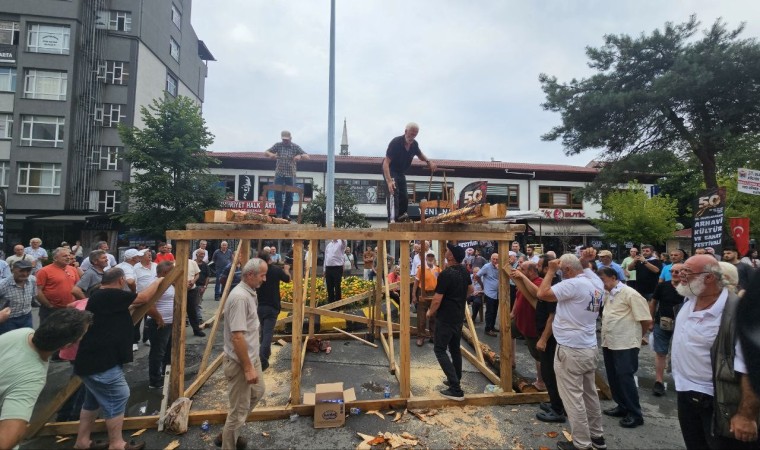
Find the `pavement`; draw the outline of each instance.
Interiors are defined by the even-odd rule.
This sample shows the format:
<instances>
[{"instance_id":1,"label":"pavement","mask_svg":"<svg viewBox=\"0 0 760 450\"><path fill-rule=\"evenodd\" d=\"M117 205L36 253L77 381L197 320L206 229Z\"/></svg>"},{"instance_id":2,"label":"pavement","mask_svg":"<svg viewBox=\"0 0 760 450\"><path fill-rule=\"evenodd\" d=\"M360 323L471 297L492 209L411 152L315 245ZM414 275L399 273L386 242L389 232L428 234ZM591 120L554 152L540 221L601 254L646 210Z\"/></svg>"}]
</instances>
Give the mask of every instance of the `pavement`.
<instances>
[{"instance_id":1,"label":"pavement","mask_svg":"<svg viewBox=\"0 0 760 450\"><path fill-rule=\"evenodd\" d=\"M557 441L564 439L563 431L569 432L568 424L548 424L536 420L537 404L524 405L447 407L428 412L428 423L408 414L394 424L389 415L384 419L364 411L359 416L349 416L342 428L314 429L312 417L246 423L241 434L250 440L248 448L277 449L354 449L362 442L357 433L374 435L379 432L408 433L419 439L418 448L465 448L556 448ZM382 348L375 349L353 340L334 340L331 353L307 354L302 375L302 392L312 391L316 383L343 381L345 388L354 387L358 399L381 399L385 383L391 386L391 396L398 396L398 383L389 370L388 360ZM641 349L638 376L640 399L646 424L634 429L624 429L611 417L604 416L605 438L609 449L685 449L678 422L673 379L666 373L668 391L664 397L655 397L650 393L654 380L654 352L646 346ZM158 414L162 393L148 389L147 370L148 346L141 345L133 363L124 367L131 390L127 416ZM430 343L418 348L412 340L411 346L412 396L435 396L442 388L443 373L439 368ZM264 377L267 391L259 406L281 406L286 404L290 390L290 346L276 346ZM181 437L148 429L139 437L152 449L163 449L176 439L184 449L214 449L213 437L221 431L223 425L211 424L209 432L203 432L199 426L193 426ZM219 369L194 396L192 410L227 409L226 384ZM38 402L38 407L51 399L68 380L71 370L68 363L50 363L48 382ZM189 384L195 376L207 338L187 334L186 379ZM489 382L475 367L464 360L463 390L467 393L482 393ZM75 436L58 444L56 436L34 438L22 444L21 449L72 449ZM523 341L517 341L517 371L526 376L535 376L535 365ZM210 285L203 302L204 319L211 317L217 306ZM494 349L498 349L498 338L484 335L483 324L476 324L481 340ZM602 409L613 407L615 402L602 400ZM221 331L219 329L215 351L221 349ZM599 369L604 370L600 351L598 359ZM127 440L134 431L124 431ZM92 439L107 439L105 433ZM394 344L398 355L398 340Z\"/></svg>"}]
</instances>

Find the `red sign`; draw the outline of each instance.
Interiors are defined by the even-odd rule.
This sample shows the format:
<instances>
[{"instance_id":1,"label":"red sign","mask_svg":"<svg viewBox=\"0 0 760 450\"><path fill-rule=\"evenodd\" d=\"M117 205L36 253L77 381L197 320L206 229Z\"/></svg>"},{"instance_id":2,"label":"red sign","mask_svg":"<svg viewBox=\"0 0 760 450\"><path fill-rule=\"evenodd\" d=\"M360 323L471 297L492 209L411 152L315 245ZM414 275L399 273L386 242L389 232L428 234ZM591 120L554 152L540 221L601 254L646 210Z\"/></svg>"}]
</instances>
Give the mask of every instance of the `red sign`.
<instances>
[{"instance_id":1,"label":"red sign","mask_svg":"<svg viewBox=\"0 0 760 450\"><path fill-rule=\"evenodd\" d=\"M584 210L553 209L541 209L540 211L543 213L545 218L549 219L553 219L557 221L565 219L585 219L586 215Z\"/></svg>"},{"instance_id":2,"label":"red sign","mask_svg":"<svg viewBox=\"0 0 760 450\"><path fill-rule=\"evenodd\" d=\"M275 203L268 201L229 201L227 200L222 202L222 209L244 210L260 214L268 214L272 215L275 214Z\"/></svg>"},{"instance_id":3,"label":"red sign","mask_svg":"<svg viewBox=\"0 0 760 450\"><path fill-rule=\"evenodd\" d=\"M731 232L740 257L744 255L749 251L750 245L750 219L745 217L739 218L733 217L729 219Z\"/></svg>"}]
</instances>

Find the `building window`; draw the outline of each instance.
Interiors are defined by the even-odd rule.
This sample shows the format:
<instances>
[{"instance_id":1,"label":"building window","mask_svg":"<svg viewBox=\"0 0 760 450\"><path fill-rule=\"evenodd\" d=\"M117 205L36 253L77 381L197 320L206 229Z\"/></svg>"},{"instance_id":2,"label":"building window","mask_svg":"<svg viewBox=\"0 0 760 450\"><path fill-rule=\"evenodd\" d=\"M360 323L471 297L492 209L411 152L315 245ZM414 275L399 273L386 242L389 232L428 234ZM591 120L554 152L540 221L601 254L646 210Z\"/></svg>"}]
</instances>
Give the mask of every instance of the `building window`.
<instances>
[{"instance_id":1,"label":"building window","mask_svg":"<svg viewBox=\"0 0 760 450\"><path fill-rule=\"evenodd\" d=\"M22 123L21 138L20 142L21 146L57 147L59 148L63 147L65 118L61 117L45 116L21 116Z\"/></svg>"},{"instance_id":2,"label":"building window","mask_svg":"<svg viewBox=\"0 0 760 450\"><path fill-rule=\"evenodd\" d=\"M167 71L166 80L166 91L171 95L175 97L177 96L178 90L178 81L173 75L168 72Z\"/></svg>"},{"instance_id":3,"label":"building window","mask_svg":"<svg viewBox=\"0 0 760 450\"><path fill-rule=\"evenodd\" d=\"M348 190L354 197L359 204L386 204L386 194L387 186L384 180L350 179L336 179L336 188L342 187Z\"/></svg>"},{"instance_id":4,"label":"building window","mask_svg":"<svg viewBox=\"0 0 760 450\"><path fill-rule=\"evenodd\" d=\"M408 194L410 203L418 203L421 201L426 201L443 200L448 197L447 191L453 188L453 183L447 183L445 189L442 182L433 182L419 181L417 182L408 182L407 185Z\"/></svg>"},{"instance_id":5,"label":"building window","mask_svg":"<svg viewBox=\"0 0 760 450\"><path fill-rule=\"evenodd\" d=\"M91 163L94 165L98 166L99 170L110 171L121 170L121 165L122 158L119 157L123 151L123 147L111 146L93 146Z\"/></svg>"},{"instance_id":6,"label":"building window","mask_svg":"<svg viewBox=\"0 0 760 450\"><path fill-rule=\"evenodd\" d=\"M67 72L28 69L25 76L24 93L24 98L51 100L66 100L67 82Z\"/></svg>"},{"instance_id":7,"label":"building window","mask_svg":"<svg viewBox=\"0 0 760 450\"><path fill-rule=\"evenodd\" d=\"M131 13L126 11L98 11L96 25L97 28L106 29L114 31L128 32L131 31Z\"/></svg>"},{"instance_id":8,"label":"building window","mask_svg":"<svg viewBox=\"0 0 760 450\"><path fill-rule=\"evenodd\" d=\"M0 139L12 139L13 122L13 118L12 114L0 114Z\"/></svg>"},{"instance_id":9,"label":"building window","mask_svg":"<svg viewBox=\"0 0 760 450\"><path fill-rule=\"evenodd\" d=\"M175 59L175 61L179 62L180 56L180 47L178 43L172 38L170 36L170 54L173 59Z\"/></svg>"},{"instance_id":10,"label":"building window","mask_svg":"<svg viewBox=\"0 0 760 450\"><path fill-rule=\"evenodd\" d=\"M104 213L110 213L117 212L119 208L120 204L121 191L115 190L99 190L98 193L98 198L97 211Z\"/></svg>"},{"instance_id":11,"label":"building window","mask_svg":"<svg viewBox=\"0 0 760 450\"><path fill-rule=\"evenodd\" d=\"M127 117L123 114L123 110L126 110L127 105L121 104L103 104L95 107L95 113L94 120L96 124L105 127L114 127Z\"/></svg>"},{"instance_id":12,"label":"building window","mask_svg":"<svg viewBox=\"0 0 760 450\"><path fill-rule=\"evenodd\" d=\"M69 54L70 27L61 25L30 24L28 30L27 51L38 53Z\"/></svg>"},{"instance_id":13,"label":"building window","mask_svg":"<svg viewBox=\"0 0 760 450\"><path fill-rule=\"evenodd\" d=\"M295 186L303 189L304 193L303 202L309 202L312 200L313 192L313 179L309 177L310 178L297 177L295 180ZM261 200L274 201L274 191L269 191L267 199L262 198L264 186L267 185L274 184L274 177L268 177L260 176L258 179L258 194ZM295 192L293 197L294 201L294 204L297 205L299 195Z\"/></svg>"},{"instance_id":14,"label":"building window","mask_svg":"<svg viewBox=\"0 0 760 450\"><path fill-rule=\"evenodd\" d=\"M98 67L97 79L108 84L123 85L127 85L129 78L129 63L121 61L112 61L103 61L99 62Z\"/></svg>"},{"instance_id":15,"label":"building window","mask_svg":"<svg viewBox=\"0 0 760 450\"><path fill-rule=\"evenodd\" d=\"M0 161L0 187L6 188L9 186L10 168L10 161Z\"/></svg>"},{"instance_id":16,"label":"building window","mask_svg":"<svg viewBox=\"0 0 760 450\"><path fill-rule=\"evenodd\" d=\"M18 164L18 182L17 193L22 194L60 194L61 168L61 164L20 162Z\"/></svg>"},{"instance_id":17,"label":"building window","mask_svg":"<svg viewBox=\"0 0 760 450\"><path fill-rule=\"evenodd\" d=\"M491 184L489 183L487 187L486 201L489 203L503 203L507 204L508 209L516 210L519 209L519 185L507 185Z\"/></svg>"},{"instance_id":18,"label":"building window","mask_svg":"<svg viewBox=\"0 0 760 450\"><path fill-rule=\"evenodd\" d=\"M178 9L174 4L172 4L171 9L171 19L172 21L178 29L181 29L181 13Z\"/></svg>"},{"instance_id":19,"label":"building window","mask_svg":"<svg viewBox=\"0 0 760 450\"><path fill-rule=\"evenodd\" d=\"M16 88L16 68L8 67L0 67L0 91L9 92L15 92Z\"/></svg>"},{"instance_id":20,"label":"building window","mask_svg":"<svg viewBox=\"0 0 760 450\"><path fill-rule=\"evenodd\" d=\"M233 175L218 175L219 182L218 180L217 186L224 191L225 195L224 200L229 201L235 201L235 185L236 177ZM253 176L250 177L253 178Z\"/></svg>"},{"instance_id":21,"label":"building window","mask_svg":"<svg viewBox=\"0 0 760 450\"><path fill-rule=\"evenodd\" d=\"M20 28L18 22L12 21L0 20L0 44L13 45L18 45Z\"/></svg>"},{"instance_id":22,"label":"building window","mask_svg":"<svg viewBox=\"0 0 760 450\"><path fill-rule=\"evenodd\" d=\"M582 196L578 192L579 188L572 187L552 186L541 186L539 189L539 207L544 208L577 209L583 209Z\"/></svg>"}]
</instances>

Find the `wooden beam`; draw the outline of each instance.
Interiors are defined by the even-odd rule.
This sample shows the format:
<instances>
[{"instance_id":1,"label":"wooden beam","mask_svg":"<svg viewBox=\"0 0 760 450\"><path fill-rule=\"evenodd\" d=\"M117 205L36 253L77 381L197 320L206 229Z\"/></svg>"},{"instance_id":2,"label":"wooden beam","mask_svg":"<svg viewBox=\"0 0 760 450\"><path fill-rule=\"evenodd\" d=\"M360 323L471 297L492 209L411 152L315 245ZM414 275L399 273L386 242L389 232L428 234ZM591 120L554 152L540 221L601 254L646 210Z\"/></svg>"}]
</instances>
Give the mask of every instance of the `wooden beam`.
<instances>
[{"instance_id":1,"label":"wooden beam","mask_svg":"<svg viewBox=\"0 0 760 450\"><path fill-rule=\"evenodd\" d=\"M315 240L311 240L309 245L310 249L310 261L307 262L309 269L306 274L310 274L310 286L309 295L310 305L313 309L317 307L316 285L317 283L317 273L319 241ZM315 330L315 321L317 316L312 314L309 319L309 337L313 337Z\"/></svg>"},{"instance_id":2,"label":"wooden beam","mask_svg":"<svg viewBox=\"0 0 760 450\"><path fill-rule=\"evenodd\" d=\"M301 359L303 312L303 299L302 295L303 273L303 241L297 238L293 243L293 315L292 338L291 361L291 392L290 397L292 402L297 404L301 402Z\"/></svg>"},{"instance_id":3,"label":"wooden beam","mask_svg":"<svg viewBox=\"0 0 760 450\"><path fill-rule=\"evenodd\" d=\"M234 277L234 269L239 261L241 249L243 244L241 241L233 254L231 269L233 276L228 276L225 285L219 305L213 318L213 325L207 340L206 346L201 361L198 372L199 375L204 372L207 366L213 346L216 341L216 334L219 327L221 317L222 317L227 298L229 294ZM217 275L217 283L223 269L224 268L218 268L219 272Z\"/></svg>"},{"instance_id":4,"label":"wooden beam","mask_svg":"<svg viewBox=\"0 0 760 450\"><path fill-rule=\"evenodd\" d=\"M468 361L470 361L476 368L494 384L499 385L501 379L487 367L483 362L479 361L477 357L470 352L463 346L459 345L462 353Z\"/></svg>"},{"instance_id":5,"label":"wooden beam","mask_svg":"<svg viewBox=\"0 0 760 450\"><path fill-rule=\"evenodd\" d=\"M409 262L410 250L407 242L402 242L400 251L401 267L401 284L399 294L400 298L399 307L399 320L401 328L400 338L399 336L401 377L400 382L401 397L406 398L411 397L411 374L410 355L411 351L410 344L410 271ZM390 337L392 335L390 326L388 330Z\"/></svg>"},{"instance_id":6,"label":"wooden beam","mask_svg":"<svg viewBox=\"0 0 760 450\"><path fill-rule=\"evenodd\" d=\"M399 383L399 387L401 384L401 372L396 362L391 360L391 356L390 352L389 343L384 332L380 332L380 340L387 357L388 357L390 363L395 369L392 373L396 378Z\"/></svg>"},{"instance_id":7,"label":"wooden beam","mask_svg":"<svg viewBox=\"0 0 760 450\"><path fill-rule=\"evenodd\" d=\"M190 398L203 386L208 379L218 368L221 364L225 353L220 353L213 361L203 372L199 372L191 385L184 391L184 396Z\"/></svg>"},{"instance_id":8,"label":"wooden beam","mask_svg":"<svg viewBox=\"0 0 760 450\"><path fill-rule=\"evenodd\" d=\"M339 301L317 307L316 309L327 310L334 310L343 306L369 298L371 295L375 295L373 291L369 291ZM275 325L277 326L293 322L292 321L292 315L278 320ZM282 309L292 310L292 303L288 302L282 302L281 305Z\"/></svg>"},{"instance_id":9,"label":"wooden beam","mask_svg":"<svg viewBox=\"0 0 760 450\"><path fill-rule=\"evenodd\" d=\"M512 363L511 353L512 343L510 314L511 316L510 289L509 280L502 271L498 271L499 275L499 299L498 303L499 325L500 332L499 336L500 342L500 373L501 381L500 385L504 392L512 392ZM498 242L499 258L499 263L500 267L504 267L509 264L508 254L510 242L501 240Z\"/></svg>"},{"instance_id":10,"label":"wooden beam","mask_svg":"<svg viewBox=\"0 0 760 450\"><path fill-rule=\"evenodd\" d=\"M389 333L388 338L390 372L395 375L396 371L396 367L394 351L393 336L390 332L393 328L391 302L387 280L388 270L386 241L379 242L378 249L377 261L383 270L378 271L376 270L381 277L385 292L386 303L386 326Z\"/></svg>"},{"instance_id":11,"label":"wooden beam","mask_svg":"<svg viewBox=\"0 0 760 450\"><path fill-rule=\"evenodd\" d=\"M353 334L342 330L336 327L333 327L333 329L349 337L359 341L365 344L375 348L378 348L377 344L372 343Z\"/></svg>"},{"instance_id":12,"label":"wooden beam","mask_svg":"<svg viewBox=\"0 0 760 450\"><path fill-rule=\"evenodd\" d=\"M182 240L176 242L176 263L172 271L181 272L174 284L175 290L171 346L171 366L176 369L171 372L168 395L168 402L172 402L183 395L185 390L185 366L186 330L185 321L187 310L187 276L190 253L189 248L190 242Z\"/></svg>"},{"instance_id":13,"label":"wooden beam","mask_svg":"<svg viewBox=\"0 0 760 450\"><path fill-rule=\"evenodd\" d=\"M315 333L314 337L319 339L336 340L349 340L346 336L340 333ZM287 342L291 342L292 338L290 334L286 335L282 334L278 334L273 336L273 343L277 343L277 340L281 339ZM400 335L398 324L394 324L395 332L394 330L394 335ZM413 336L416 334L416 327L411 327L410 325L410 330Z\"/></svg>"},{"instance_id":14,"label":"wooden beam","mask_svg":"<svg viewBox=\"0 0 760 450\"><path fill-rule=\"evenodd\" d=\"M167 237L179 241L183 240L212 239L222 240L227 239L307 239L323 239L372 240L382 241L387 240L411 241L418 239L441 240L487 240L514 239L514 233L524 231L524 225L499 224L495 226L487 224L442 224L442 228L437 229L413 231L399 231L384 229L316 229L312 228L302 229L278 229L278 225L250 225L251 229L239 230L175 230L167 231Z\"/></svg>"},{"instance_id":15,"label":"wooden beam","mask_svg":"<svg viewBox=\"0 0 760 450\"><path fill-rule=\"evenodd\" d=\"M477 331L474 325L471 314L469 305L466 305L465 310L465 315L467 323L467 326L469 329L473 338L474 343L473 346L475 349L477 358L481 363L485 364L485 362L479 340L477 335ZM495 384L499 384L498 382Z\"/></svg>"}]
</instances>

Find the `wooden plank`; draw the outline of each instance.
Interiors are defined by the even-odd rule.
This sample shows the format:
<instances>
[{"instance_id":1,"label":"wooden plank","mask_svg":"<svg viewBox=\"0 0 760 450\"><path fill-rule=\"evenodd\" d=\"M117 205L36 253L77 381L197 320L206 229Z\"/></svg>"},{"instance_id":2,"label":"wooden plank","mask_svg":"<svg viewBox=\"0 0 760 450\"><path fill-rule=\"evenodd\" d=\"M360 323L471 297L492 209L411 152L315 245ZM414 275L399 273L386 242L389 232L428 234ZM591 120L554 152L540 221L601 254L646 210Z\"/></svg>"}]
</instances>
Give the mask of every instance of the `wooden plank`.
<instances>
[{"instance_id":1,"label":"wooden plank","mask_svg":"<svg viewBox=\"0 0 760 450\"><path fill-rule=\"evenodd\" d=\"M221 364L223 359L224 354L221 352L203 372L199 372L193 382L185 391L184 396L190 398L199 390L208 379L218 368Z\"/></svg>"},{"instance_id":2,"label":"wooden plank","mask_svg":"<svg viewBox=\"0 0 760 450\"><path fill-rule=\"evenodd\" d=\"M382 280L375 276L374 295L374 303L372 306L371 314L370 331L374 336L376 340L382 333L381 327L378 321L381 317L382 305L382 301L384 293L383 288L383 283L388 280Z\"/></svg>"},{"instance_id":3,"label":"wooden plank","mask_svg":"<svg viewBox=\"0 0 760 450\"><path fill-rule=\"evenodd\" d=\"M298 239L293 242L293 308L292 344L291 355L291 392L290 397L292 402L297 404L301 402L301 353L302 341L303 307L302 287L303 281L303 241Z\"/></svg>"},{"instance_id":4,"label":"wooden plank","mask_svg":"<svg viewBox=\"0 0 760 450\"><path fill-rule=\"evenodd\" d=\"M230 291L234 276L228 276L222 294L217 310L212 320L213 324L211 331L208 337L206 346L201 361L198 372L199 375L204 372L207 366L213 346L216 341L216 334L220 324L220 320L223 314L225 304ZM239 260L243 243L241 242L235 251L232 258L232 268ZM219 268L220 272L223 268Z\"/></svg>"},{"instance_id":5,"label":"wooden plank","mask_svg":"<svg viewBox=\"0 0 760 450\"><path fill-rule=\"evenodd\" d=\"M392 374L396 374L396 368L394 351L393 336L390 332L393 328L391 302L387 281L388 269L386 254L387 250L386 248L387 242L383 241L378 244L378 251L377 260L383 269L377 273L381 275L385 291L386 302L386 326L389 333L388 337L390 370Z\"/></svg>"},{"instance_id":6,"label":"wooden plank","mask_svg":"<svg viewBox=\"0 0 760 450\"><path fill-rule=\"evenodd\" d=\"M55 397L51 400L37 413L31 419L25 435L25 439L31 438L41 431L47 422L60 408L79 388L82 384L81 378L73 374L68 383L57 393Z\"/></svg>"},{"instance_id":7,"label":"wooden plank","mask_svg":"<svg viewBox=\"0 0 760 450\"><path fill-rule=\"evenodd\" d=\"M164 377L164 383L162 391L162 399L160 408L159 412L158 429L161 433L164 429L165 420L166 416L165 416L168 405L168 394L169 384L171 373L171 365L167 365L164 370L165 370Z\"/></svg>"},{"instance_id":8,"label":"wooden plank","mask_svg":"<svg viewBox=\"0 0 760 450\"><path fill-rule=\"evenodd\" d=\"M261 226L275 227L279 230L289 230L296 231L309 228L313 229L317 229L319 225L313 224L279 224L275 225L265 224L243 223L193 223L186 225L186 230L200 231L207 230L262 230Z\"/></svg>"},{"instance_id":9,"label":"wooden plank","mask_svg":"<svg viewBox=\"0 0 760 450\"><path fill-rule=\"evenodd\" d=\"M231 239L285 239L290 240L309 239L323 239L372 240L380 241L389 240L410 241L419 239L440 240L487 240L514 239L514 233L524 231L524 225L499 224L499 227L489 228L476 228L492 226L488 224L445 224L446 226L461 225L450 230L443 230L429 231L425 230L413 231L399 231L384 229L311 229L279 229L273 228L237 230L173 230L167 231L167 237L178 241L185 240L214 239L218 240Z\"/></svg>"},{"instance_id":10,"label":"wooden plank","mask_svg":"<svg viewBox=\"0 0 760 450\"><path fill-rule=\"evenodd\" d=\"M400 298L399 311L399 319L401 330L399 339L400 353L401 381L400 380L401 397L406 398L411 397L411 383L410 379L411 375L410 355L411 351L410 344L410 276L409 258L410 254L409 246L406 242L402 242L400 255L401 263L401 284L399 294ZM392 336L391 327L388 328L389 335Z\"/></svg>"},{"instance_id":11,"label":"wooden plank","mask_svg":"<svg viewBox=\"0 0 760 450\"><path fill-rule=\"evenodd\" d=\"M315 240L311 240L309 245L310 249L310 260L307 264L309 265L311 274L310 279L310 288L309 295L310 305L313 309L317 307L317 299L316 292L317 276L318 254L318 247L319 241ZM311 314L309 321L309 337L313 337L315 330L315 321L317 316Z\"/></svg>"},{"instance_id":12,"label":"wooden plank","mask_svg":"<svg viewBox=\"0 0 760 450\"><path fill-rule=\"evenodd\" d=\"M316 309L329 310L334 310L340 307L366 299L375 294L372 290L368 292L356 295L340 301L320 306ZM292 315L278 320L276 326L287 324L292 322ZM288 302L282 302L281 305L282 309L288 310L292 310L292 303Z\"/></svg>"},{"instance_id":13,"label":"wooden plank","mask_svg":"<svg viewBox=\"0 0 760 450\"><path fill-rule=\"evenodd\" d=\"M348 340L349 338L342 334L338 333L315 333L314 337L319 339L336 340ZM273 342L275 342L280 339L290 343L293 337L289 334L277 334L273 336ZM398 328L394 332L394 336L400 335L398 324L394 324L394 328ZM410 325L410 330L413 336L416 334L416 327L411 327Z\"/></svg>"},{"instance_id":14,"label":"wooden plank","mask_svg":"<svg viewBox=\"0 0 760 450\"><path fill-rule=\"evenodd\" d=\"M382 345L390 364L392 364L395 370L392 372L398 381L400 387L401 381L401 372L396 362L391 360L389 344L388 340L385 333L381 331L380 336L380 340Z\"/></svg>"},{"instance_id":15,"label":"wooden plank","mask_svg":"<svg viewBox=\"0 0 760 450\"><path fill-rule=\"evenodd\" d=\"M333 329L349 337L359 341L365 343L365 344L375 348L378 348L377 344L372 343L361 338L351 333L349 333L340 329L336 327L333 327Z\"/></svg>"},{"instance_id":16,"label":"wooden plank","mask_svg":"<svg viewBox=\"0 0 760 450\"><path fill-rule=\"evenodd\" d=\"M494 384L499 385L501 379L487 367L484 362L478 360L478 358L469 351L463 346L460 345L461 351L465 358L469 361L485 376Z\"/></svg>"},{"instance_id":17,"label":"wooden plank","mask_svg":"<svg viewBox=\"0 0 760 450\"><path fill-rule=\"evenodd\" d=\"M306 307L304 310L305 313L310 314L315 314L323 316L332 317L343 319L347 321L356 322L367 324L369 323L370 319L362 316L358 316L341 312L321 309L317 308ZM293 330L296 326L294 323Z\"/></svg>"},{"instance_id":18,"label":"wooden plank","mask_svg":"<svg viewBox=\"0 0 760 450\"><path fill-rule=\"evenodd\" d=\"M512 392L512 366L513 362L511 356L512 343L510 313L511 315L510 292L509 280L501 270L499 272L499 301L498 301L500 352L500 373L501 381L500 385L504 392ZM500 267L505 267L509 264L508 255L509 248L510 243L501 239L498 243L499 255L499 263Z\"/></svg>"},{"instance_id":19,"label":"wooden plank","mask_svg":"<svg viewBox=\"0 0 760 450\"><path fill-rule=\"evenodd\" d=\"M602 375L599 370L595 370L595 383L597 388L601 394L602 399L608 400L612 400L612 395L611 390L609 386Z\"/></svg>"},{"instance_id":20,"label":"wooden plank","mask_svg":"<svg viewBox=\"0 0 760 450\"><path fill-rule=\"evenodd\" d=\"M181 272L174 284L175 289L171 351L171 366L176 369L171 372L168 399L170 403L183 395L185 388L185 364L186 330L185 321L187 310L187 276L190 253L189 249L190 241L176 241L176 264L172 270Z\"/></svg>"},{"instance_id":21,"label":"wooden plank","mask_svg":"<svg viewBox=\"0 0 760 450\"><path fill-rule=\"evenodd\" d=\"M467 324L473 338L473 345L475 349L477 358L481 363L485 364L485 362L475 326L474 325L471 314L469 305L466 305L465 309L465 313Z\"/></svg>"}]
</instances>

